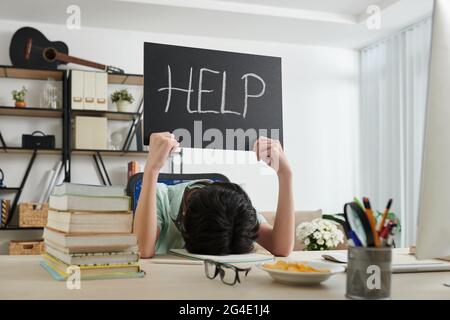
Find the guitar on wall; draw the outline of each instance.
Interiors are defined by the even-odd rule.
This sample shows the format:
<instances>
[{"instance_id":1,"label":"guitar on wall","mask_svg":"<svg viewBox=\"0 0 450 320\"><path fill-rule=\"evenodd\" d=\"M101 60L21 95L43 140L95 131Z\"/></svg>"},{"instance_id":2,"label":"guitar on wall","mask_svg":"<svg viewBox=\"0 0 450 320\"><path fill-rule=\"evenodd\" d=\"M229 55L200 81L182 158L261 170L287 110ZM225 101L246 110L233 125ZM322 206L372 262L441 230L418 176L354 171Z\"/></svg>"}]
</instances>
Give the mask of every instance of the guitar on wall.
<instances>
[{"instance_id":1,"label":"guitar on wall","mask_svg":"<svg viewBox=\"0 0 450 320\"><path fill-rule=\"evenodd\" d=\"M23 27L16 31L12 38L10 46L10 58L13 65L17 67L27 68L56 70L60 64L73 63L101 70L111 73L120 74L125 72L121 69L116 67L108 66L76 57L70 56L68 47L64 42L58 41L50 41L38 30L31 27Z\"/></svg>"}]
</instances>

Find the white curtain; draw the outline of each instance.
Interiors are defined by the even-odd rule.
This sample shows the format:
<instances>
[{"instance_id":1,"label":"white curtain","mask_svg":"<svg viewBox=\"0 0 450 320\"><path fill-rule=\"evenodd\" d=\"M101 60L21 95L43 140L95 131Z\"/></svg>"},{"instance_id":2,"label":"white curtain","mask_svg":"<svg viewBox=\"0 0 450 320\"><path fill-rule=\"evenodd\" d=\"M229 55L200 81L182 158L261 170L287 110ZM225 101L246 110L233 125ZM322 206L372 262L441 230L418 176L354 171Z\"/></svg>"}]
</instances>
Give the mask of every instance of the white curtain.
<instances>
[{"instance_id":1,"label":"white curtain","mask_svg":"<svg viewBox=\"0 0 450 320\"><path fill-rule=\"evenodd\" d=\"M371 199L373 207L383 210L389 198L394 198L393 211L400 217L402 228L400 239L402 247L415 244L422 151L423 134L425 115L431 30L431 18L428 18L392 36L361 51L361 81L360 146L360 171L362 195L367 196Z\"/></svg>"}]
</instances>

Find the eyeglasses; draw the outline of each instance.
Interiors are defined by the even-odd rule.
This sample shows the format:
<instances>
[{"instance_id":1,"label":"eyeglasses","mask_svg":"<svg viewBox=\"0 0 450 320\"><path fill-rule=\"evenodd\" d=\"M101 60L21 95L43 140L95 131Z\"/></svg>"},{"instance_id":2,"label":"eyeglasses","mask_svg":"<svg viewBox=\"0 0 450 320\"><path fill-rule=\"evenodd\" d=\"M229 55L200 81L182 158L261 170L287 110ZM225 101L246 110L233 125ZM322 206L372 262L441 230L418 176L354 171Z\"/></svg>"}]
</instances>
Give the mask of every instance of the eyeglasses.
<instances>
[{"instance_id":1,"label":"eyeglasses","mask_svg":"<svg viewBox=\"0 0 450 320\"><path fill-rule=\"evenodd\" d=\"M233 265L227 263L223 263L206 259L208 260L204 260L205 272L207 278L213 280L220 274L221 281L225 284L230 286L235 285L238 281L240 284L239 272L243 272L246 277L251 268L239 268Z\"/></svg>"}]
</instances>

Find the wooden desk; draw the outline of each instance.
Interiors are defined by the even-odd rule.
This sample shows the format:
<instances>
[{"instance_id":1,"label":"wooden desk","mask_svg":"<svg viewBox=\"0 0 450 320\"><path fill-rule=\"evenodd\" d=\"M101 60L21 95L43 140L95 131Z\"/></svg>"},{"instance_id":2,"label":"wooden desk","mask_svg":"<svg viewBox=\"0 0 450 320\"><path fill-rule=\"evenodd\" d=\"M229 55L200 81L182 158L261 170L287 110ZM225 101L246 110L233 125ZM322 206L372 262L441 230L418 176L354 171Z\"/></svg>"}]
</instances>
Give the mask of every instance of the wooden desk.
<instances>
[{"instance_id":1,"label":"wooden desk","mask_svg":"<svg viewBox=\"0 0 450 320\"><path fill-rule=\"evenodd\" d=\"M148 275L143 279L131 279L82 281L80 290L67 290L64 282L55 281L50 276L39 264L41 257L37 256L0 256L0 299L266 299L270 300L283 299L344 299L346 278L345 273L334 276L320 286L314 287L298 287L279 284L275 282L264 272L256 268L252 269L248 276L242 283L232 287L222 284L220 280L209 280L205 277L203 265L193 265L155 264L147 260L141 260L141 265ZM450 279L450 272L441 272L437 273L403 274L393 274L393 284L392 295L393 299L450 299L450 288L443 286L443 282ZM321 253L311 252L294 252L291 257L299 260L320 259ZM413 257L406 254L404 250L397 251L394 260L410 261Z\"/></svg>"}]
</instances>

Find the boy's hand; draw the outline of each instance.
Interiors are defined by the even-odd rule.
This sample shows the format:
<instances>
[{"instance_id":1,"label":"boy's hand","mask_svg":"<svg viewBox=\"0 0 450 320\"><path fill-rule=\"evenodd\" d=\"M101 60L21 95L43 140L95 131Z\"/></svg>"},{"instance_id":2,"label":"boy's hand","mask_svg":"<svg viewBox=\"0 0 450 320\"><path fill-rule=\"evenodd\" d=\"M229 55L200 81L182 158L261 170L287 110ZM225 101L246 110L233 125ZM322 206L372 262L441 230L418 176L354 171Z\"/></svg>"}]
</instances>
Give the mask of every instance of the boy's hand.
<instances>
[{"instance_id":1,"label":"boy's hand","mask_svg":"<svg viewBox=\"0 0 450 320\"><path fill-rule=\"evenodd\" d=\"M159 172L164 165L167 159L173 150L179 147L179 142L175 139L174 135L168 132L161 133L154 133L150 135L149 151L146 166L150 171L155 172Z\"/></svg>"},{"instance_id":2,"label":"boy's hand","mask_svg":"<svg viewBox=\"0 0 450 320\"><path fill-rule=\"evenodd\" d=\"M266 137L260 137L255 143L253 149L257 156L258 161L262 160L276 171L278 175L291 174L291 169L286 156L280 142L278 140L270 139Z\"/></svg>"}]
</instances>

